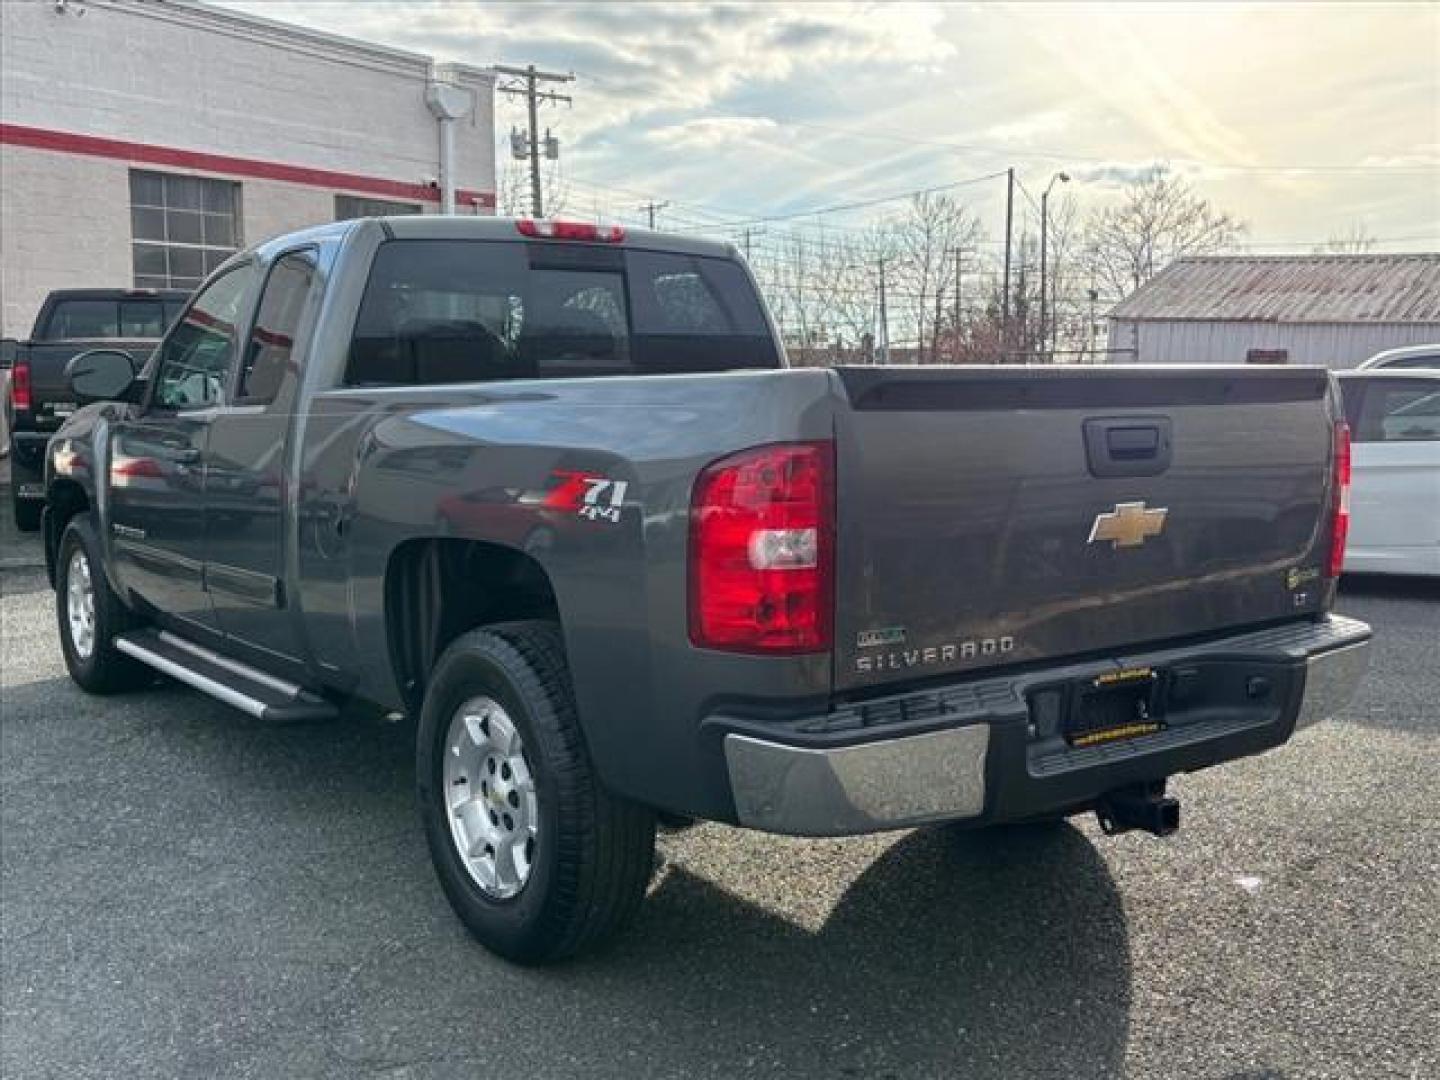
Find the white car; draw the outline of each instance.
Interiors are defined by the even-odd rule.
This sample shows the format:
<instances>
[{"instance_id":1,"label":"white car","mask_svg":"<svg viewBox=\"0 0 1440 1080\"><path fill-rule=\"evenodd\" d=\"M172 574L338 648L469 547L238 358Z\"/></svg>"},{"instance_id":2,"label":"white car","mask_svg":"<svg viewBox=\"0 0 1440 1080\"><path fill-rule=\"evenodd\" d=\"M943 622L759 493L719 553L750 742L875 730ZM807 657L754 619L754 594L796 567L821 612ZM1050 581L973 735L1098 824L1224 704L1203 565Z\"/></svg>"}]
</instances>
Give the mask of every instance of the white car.
<instances>
[{"instance_id":1,"label":"white car","mask_svg":"<svg viewBox=\"0 0 1440 1080\"><path fill-rule=\"evenodd\" d=\"M1402 347L1386 350L1376 354L1359 365L1357 370L1394 369L1440 369L1440 344L1431 344Z\"/></svg>"},{"instance_id":2,"label":"white car","mask_svg":"<svg viewBox=\"0 0 1440 1080\"><path fill-rule=\"evenodd\" d=\"M1401 369L1369 369L1338 374L1352 439L1352 483L1350 493L1350 524L1344 564L1346 572L1373 572L1440 576L1440 371Z\"/></svg>"}]
</instances>

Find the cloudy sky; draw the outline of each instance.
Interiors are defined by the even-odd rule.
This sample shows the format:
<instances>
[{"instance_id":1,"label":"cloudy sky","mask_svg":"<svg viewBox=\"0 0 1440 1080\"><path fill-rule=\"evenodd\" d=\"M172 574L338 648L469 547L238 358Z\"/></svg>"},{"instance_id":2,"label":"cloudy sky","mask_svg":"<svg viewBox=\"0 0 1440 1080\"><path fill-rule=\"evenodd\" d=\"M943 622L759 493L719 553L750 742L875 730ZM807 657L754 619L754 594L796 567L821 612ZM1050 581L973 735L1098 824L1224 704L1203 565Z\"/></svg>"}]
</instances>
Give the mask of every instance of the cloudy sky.
<instances>
[{"instance_id":1,"label":"cloudy sky","mask_svg":"<svg viewBox=\"0 0 1440 1080\"><path fill-rule=\"evenodd\" d=\"M632 217L643 200L671 201L660 222L672 227L784 215L988 176L1011 165L1035 196L1058 169L1074 177L1067 189L1083 209L1114 197L1117 184L1156 162L1169 162L1218 205L1248 222L1248 243L1258 249L1299 250L1360 226L1387 250L1440 250L1440 6L1428 4L1111 5L600 3L570 4L241 0L229 6L470 64L529 63L576 74L573 108L546 109L541 120L564 138L563 168L574 208ZM957 188L998 235L1003 228L1003 182L980 179ZM855 224L894 205L881 203L828 216L837 225ZM524 120L519 109L502 101L496 127Z\"/></svg>"}]
</instances>

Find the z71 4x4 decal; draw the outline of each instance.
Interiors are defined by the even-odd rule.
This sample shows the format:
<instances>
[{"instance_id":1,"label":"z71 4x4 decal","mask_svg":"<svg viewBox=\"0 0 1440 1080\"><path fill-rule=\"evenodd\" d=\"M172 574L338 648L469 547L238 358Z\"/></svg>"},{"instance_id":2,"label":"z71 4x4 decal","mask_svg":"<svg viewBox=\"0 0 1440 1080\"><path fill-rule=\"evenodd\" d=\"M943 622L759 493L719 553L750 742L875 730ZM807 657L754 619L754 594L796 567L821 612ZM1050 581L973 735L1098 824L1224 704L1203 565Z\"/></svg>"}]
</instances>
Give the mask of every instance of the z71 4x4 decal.
<instances>
[{"instance_id":1,"label":"z71 4x4 decal","mask_svg":"<svg viewBox=\"0 0 1440 1080\"><path fill-rule=\"evenodd\" d=\"M545 496L544 505L550 509L573 510L580 517L592 521L607 521L616 525L620 522L628 481L610 479L598 474L576 471L556 470L551 476L561 482Z\"/></svg>"}]
</instances>

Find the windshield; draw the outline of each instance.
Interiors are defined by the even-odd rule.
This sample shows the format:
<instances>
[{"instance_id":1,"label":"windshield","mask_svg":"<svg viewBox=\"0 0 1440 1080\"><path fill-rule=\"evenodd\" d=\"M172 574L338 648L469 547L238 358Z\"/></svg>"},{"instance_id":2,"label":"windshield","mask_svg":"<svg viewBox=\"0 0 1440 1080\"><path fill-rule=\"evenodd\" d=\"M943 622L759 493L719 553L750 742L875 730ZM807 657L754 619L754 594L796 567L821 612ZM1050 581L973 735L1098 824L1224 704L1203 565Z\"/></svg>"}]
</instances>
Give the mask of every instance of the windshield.
<instances>
[{"instance_id":1,"label":"windshield","mask_svg":"<svg viewBox=\"0 0 1440 1080\"><path fill-rule=\"evenodd\" d=\"M753 288L739 263L726 259L572 244L469 241L395 240L382 245L373 264L352 341L348 378L350 385L420 384L507 379L696 372L779 367L779 355Z\"/></svg>"}]
</instances>

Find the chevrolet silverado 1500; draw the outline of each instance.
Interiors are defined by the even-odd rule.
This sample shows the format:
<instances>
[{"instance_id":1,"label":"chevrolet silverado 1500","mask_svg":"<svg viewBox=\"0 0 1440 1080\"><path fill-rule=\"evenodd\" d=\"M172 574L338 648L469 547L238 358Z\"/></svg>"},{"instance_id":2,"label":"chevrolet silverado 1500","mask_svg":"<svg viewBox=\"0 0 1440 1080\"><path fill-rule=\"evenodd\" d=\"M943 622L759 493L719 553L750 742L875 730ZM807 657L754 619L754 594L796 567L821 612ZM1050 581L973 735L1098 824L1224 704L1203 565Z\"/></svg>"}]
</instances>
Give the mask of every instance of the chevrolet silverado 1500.
<instances>
[{"instance_id":1,"label":"chevrolet silverado 1500","mask_svg":"<svg viewBox=\"0 0 1440 1080\"><path fill-rule=\"evenodd\" d=\"M411 217L347 222L279 238L231 259L201 288L142 373L122 354L96 350L71 361L70 385L86 401L50 444L44 532L65 659L75 682L95 693L147 684L157 670L266 720L326 718L347 698L416 717L419 808L438 877L461 920L492 950L529 963L570 954L614 931L639 905L651 873L656 816L714 820L780 833L836 836L943 822L970 827L1096 812L1105 831L1173 832L1179 815L1166 778L1272 748L1346 704L1367 663L1368 626L1330 613L1343 552L1349 443L1333 381L1322 369L790 368L747 268L727 244L560 222Z\"/></svg>"}]
</instances>

